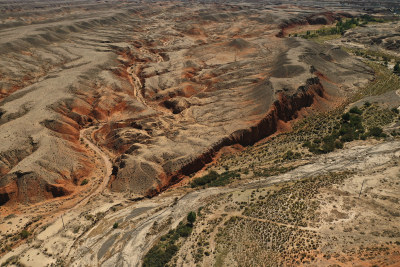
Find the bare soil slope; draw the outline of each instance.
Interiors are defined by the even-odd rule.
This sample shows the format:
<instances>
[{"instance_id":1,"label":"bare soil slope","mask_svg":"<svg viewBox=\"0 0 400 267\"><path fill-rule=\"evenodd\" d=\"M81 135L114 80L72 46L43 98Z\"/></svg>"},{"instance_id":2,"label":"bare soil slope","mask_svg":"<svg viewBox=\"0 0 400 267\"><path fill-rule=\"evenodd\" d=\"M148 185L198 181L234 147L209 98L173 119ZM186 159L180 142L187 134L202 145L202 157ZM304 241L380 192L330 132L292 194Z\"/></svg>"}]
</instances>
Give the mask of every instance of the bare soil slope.
<instances>
[{"instance_id":1,"label":"bare soil slope","mask_svg":"<svg viewBox=\"0 0 400 267\"><path fill-rule=\"evenodd\" d=\"M215 5L211 12L201 5L197 6L164 4L145 5L123 4L105 11L110 5L99 5L92 9L92 3L78 3L68 12L50 12L51 8L44 3L42 8L50 10L47 14L35 13L30 15L32 22L21 25L5 22L1 31L1 71L0 166L0 205L39 202L52 197L62 197L79 192L79 184L95 176L93 171L98 164L91 157L91 152L79 140L80 132L84 127L97 126L93 133L93 142L106 151L113 163L113 176L109 185L113 191L122 191L145 195L154 195L182 177L199 169L207 163L221 147L237 143L247 146L275 132L279 121L287 121L296 117L298 111L319 102L318 109L329 106L328 102L346 94L371 79L371 71L359 61L352 58L338 48L321 46L304 40L275 38L285 20L317 17L319 11L290 12L280 9L258 9L257 5L221 6ZM16 11L14 15L23 21L25 14Z\"/></svg>"}]
</instances>

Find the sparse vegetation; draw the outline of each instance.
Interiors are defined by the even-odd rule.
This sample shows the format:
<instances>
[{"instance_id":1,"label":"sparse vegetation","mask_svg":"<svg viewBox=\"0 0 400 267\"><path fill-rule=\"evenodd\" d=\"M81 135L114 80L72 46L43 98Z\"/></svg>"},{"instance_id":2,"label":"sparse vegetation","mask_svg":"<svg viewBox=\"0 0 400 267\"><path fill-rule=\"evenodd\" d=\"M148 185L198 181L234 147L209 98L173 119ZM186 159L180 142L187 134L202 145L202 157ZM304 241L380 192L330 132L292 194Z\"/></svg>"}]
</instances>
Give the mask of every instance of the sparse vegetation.
<instances>
[{"instance_id":1,"label":"sparse vegetation","mask_svg":"<svg viewBox=\"0 0 400 267\"><path fill-rule=\"evenodd\" d=\"M239 155L229 155L221 157L217 165L229 165L231 170L248 176L252 174L256 176L265 177L276 175L289 171L299 165L299 159L307 160L313 154L319 154L328 153L337 149L342 149L345 143L355 140L365 140L369 138L382 138L384 135L377 137L369 134L371 128L376 127L382 128L395 120L398 116L396 110L384 108L366 101L363 105L351 108L348 112L344 112L344 105L334 110L327 112L313 114L295 123L291 132L283 133L275 137L269 139L261 145L247 148L244 152ZM381 92L381 86L377 86L372 89L373 93ZM376 84L376 80L370 83ZM367 89L371 86L367 84ZM386 77L384 74L381 78Z\"/></svg>"},{"instance_id":2,"label":"sparse vegetation","mask_svg":"<svg viewBox=\"0 0 400 267\"><path fill-rule=\"evenodd\" d=\"M280 174L285 173L293 169L294 168L289 167L285 167L273 166L275 167L265 168L261 168L255 171L254 170L254 175L257 176L262 176L267 177L276 175Z\"/></svg>"},{"instance_id":3,"label":"sparse vegetation","mask_svg":"<svg viewBox=\"0 0 400 267\"><path fill-rule=\"evenodd\" d=\"M333 39L340 38L347 31L353 28L360 26L364 26L370 23L383 23L388 21L380 18L376 18L369 15L363 15L357 18L346 19L342 19L338 20L335 26L328 27L324 27L320 29L312 31L309 30L303 33L293 35L296 37L298 36L307 39L313 39L319 42L328 40Z\"/></svg>"},{"instance_id":4,"label":"sparse vegetation","mask_svg":"<svg viewBox=\"0 0 400 267\"><path fill-rule=\"evenodd\" d=\"M385 109L380 109L369 104L364 106L361 108L355 107L351 108L349 112L344 113L336 124L322 139L322 141L316 138L313 142L307 141L303 143L303 147L307 147L310 152L317 154L328 153L334 151L334 150L343 148L343 144L355 140L365 140L369 137L381 138L388 136L383 131L382 126L391 122L396 117L396 111ZM376 120L380 120L384 123L376 123ZM367 133L365 129L369 129ZM364 115L362 113L366 111Z\"/></svg>"},{"instance_id":5,"label":"sparse vegetation","mask_svg":"<svg viewBox=\"0 0 400 267\"><path fill-rule=\"evenodd\" d=\"M180 246L186 237L187 238L191 233L193 228L193 224L196 219L196 213L192 211L187 214L187 222L181 221L176 229L170 230L167 234L162 236L157 244L156 243L144 257L143 266L146 267L162 267L167 265L173 257L178 251Z\"/></svg>"},{"instance_id":6,"label":"sparse vegetation","mask_svg":"<svg viewBox=\"0 0 400 267\"><path fill-rule=\"evenodd\" d=\"M351 100L353 102L368 96L372 96L381 95L387 92L399 89L400 83L400 79L398 75L396 75L386 67L378 63L370 61L367 61L367 64L374 70L375 74L375 78L373 82L369 83L366 87L359 90Z\"/></svg>"},{"instance_id":7,"label":"sparse vegetation","mask_svg":"<svg viewBox=\"0 0 400 267\"><path fill-rule=\"evenodd\" d=\"M312 262L321 244L321 237L310 229L319 223L318 210L320 203L315 198L320 190L342 182L348 177L348 173L332 173L326 175L307 178L292 183L288 183L272 188L264 193L259 195L258 200L254 198L241 215L230 217L219 230L217 236L217 258L222 267L226 259L226 251L231 251L235 261L240 266L256 266L268 259L269 264L276 266L289 265L297 265L308 262ZM249 244L244 247L236 244Z\"/></svg>"},{"instance_id":8,"label":"sparse vegetation","mask_svg":"<svg viewBox=\"0 0 400 267\"><path fill-rule=\"evenodd\" d=\"M203 175L205 176L199 178L195 178L191 183L191 187L193 188L203 186L214 187L219 186L223 186L231 182L232 180L240 178L240 176L237 172L227 171L221 174L219 174L215 171L210 171L207 175Z\"/></svg>"},{"instance_id":9,"label":"sparse vegetation","mask_svg":"<svg viewBox=\"0 0 400 267\"><path fill-rule=\"evenodd\" d=\"M295 152L295 153L292 151L290 150L286 152L283 157L284 160L290 160L297 159L301 157L301 154L299 152Z\"/></svg>"}]
</instances>

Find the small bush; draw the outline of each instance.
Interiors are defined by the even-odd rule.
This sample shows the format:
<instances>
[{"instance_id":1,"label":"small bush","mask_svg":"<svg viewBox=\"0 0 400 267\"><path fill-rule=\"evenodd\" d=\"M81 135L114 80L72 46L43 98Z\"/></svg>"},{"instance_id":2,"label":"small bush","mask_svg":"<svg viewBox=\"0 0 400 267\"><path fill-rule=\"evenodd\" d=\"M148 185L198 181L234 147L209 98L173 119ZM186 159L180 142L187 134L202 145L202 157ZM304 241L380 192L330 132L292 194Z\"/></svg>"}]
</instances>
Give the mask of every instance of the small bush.
<instances>
[{"instance_id":1,"label":"small bush","mask_svg":"<svg viewBox=\"0 0 400 267\"><path fill-rule=\"evenodd\" d=\"M344 148L343 147L343 143L341 141L337 140L336 142L335 140L334 146L335 144L335 148L340 149Z\"/></svg>"},{"instance_id":2,"label":"small bush","mask_svg":"<svg viewBox=\"0 0 400 267\"><path fill-rule=\"evenodd\" d=\"M379 137L383 137L383 132L382 128L378 127L374 127L370 129L368 135L370 136Z\"/></svg>"},{"instance_id":3,"label":"small bush","mask_svg":"<svg viewBox=\"0 0 400 267\"><path fill-rule=\"evenodd\" d=\"M178 251L179 249L178 245L180 244L179 239L188 237L191 233L193 228L189 223L185 224L181 221L176 229L172 229L166 234L161 237L159 242L153 246L145 256L143 262L143 267L163 267L167 265ZM188 217L188 222L194 222L196 214L194 212L189 212Z\"/></svg>"},{"instance_id":4,"label":"small bush","mask_svg":"<svg viewBox=\"0 0 400 267\"><path fill-rule=\"evenodd\" d=\"M301 154L297 152L295 153L289 150L290 151L288 151L283 155L283 159L286 160L288 160L297 159L301 157Z\"/></svg>"},{"instance_id":5,"label":"small bush","mask_svg":"<svg viewBox=\"0 0 400 267\"><path fill-rule=\"evenodd\" d=\"M26 230L25 229L21 231L20 236L22 239L25 239L29 237L30 233Z\"/></svg>"},{"instance_id":6,"label":"small bush","mask_svg":"<svg viewBox=\"0 0 400 267\"><path fill-rule=\"evenodd\" d=\"M118 228L119 225L116 221L113 225L114 230L115 229Z\"/></svg>"},{"instance_id":7,"label":"small bush","mask_svg":"<svg viewBox=\"0 0 400 267\"><path fill-rule=\"evenodd\" d=\"M357 115L354 115L354 114L350 116L350 126L353 128L359 129L362 128L362 120L361 116Z\"/></svg>"},{"instance_id":8,"label":"small bush","mask_svg":"<svg viewBox=\"0 0 400 267\"><path fill-rule=\"evenodd\" d=\"M179 236L182 237L187 237L191 234L192 230L192 227L189 225L183 225L179 226L176 230L176 234L177 232L179 238Z\"/></svg>"},{"instance_id":9,"label":"small bush","mask_svg":"<svg viewBox=\"0 0 400 267\"><path fill-rule=\"evenodd\" d=\"M88 184L88 180L86 179L85 179L81 182L81 186Z\"/></svg>"},{"instance_id":10,"label":"small bush","mask_svg":"<svg viewBox=\"0 0 400 267\"><path fill-rule=\"evenodd\" d=\"M358 107L354 107L352 108L351 108L349 112L355 114L361 115L363 113L362 109L361 111Z\"/></svg>"},{"instance_id":11,"label":"small bush","mask_svg":"<svg viewBox=\"0 0 400 267\"><path fill-rule=\"evenodd\" d=\"M336 137L334 135L330 135L323 138L323 144L321 150L322 153L326 153L333 152L335 148L335 143Z\"/></svg>"},{"instance_id":12,"label":"small bush","mask_svg":"<svg viewBox=\"0 0 400 267\"><path fill-rule=\"evenodd\" d=\"M194 221L195 223L196 217L196 213L192 211L188 213L187 219L189 224L192 225L193 225Z\"/></svg>"},{"instance_id":13,"label":"small bush","mask_svg":"<svg viewBox=\"0 0 400 267\"><path fill-rule=\"evenodd\" d=\"M216 171L210 171L208 174L202 177L194 179L191 184L191 186L192 188L205 185L212 182L212 181L217 179L219 175Z\"/></svg>"},{"instance_id":14,"label":"small bush","mask_svg":"<svg viewBox=\"0 0 400 267\"><path fill-rule=\"evenodd\" d=\"M370 107L371 105L371 103L367 101L367 102L364 103L365 108L366 107Z\"/></svg>"},{"instance_id":15,"label":"small bush","mask_svg":"<svg viewBox=\"0 0 400 267\"><path fill-rule=\"evenodd\" d=\"M240 177L240 175L233 171L228 171L221 174L218 174L218 173L214 171L210 171L208 174L202 177L194 179L191 184L192 189L193 188L201 186L207 186L205 185L212 187L223 186L227 184L232 180Z\"/></svg>"},{"instance_id":16,"label":"small bush","mask_svg":"<svg viewBox=\"0 0 400 267\"><path fill-rule=\"evenodd\" d=\"M344 142L350 142L354 140L355 138L355 136L353 132L350 132L345 134L341 137L341 141Z\"/></svg>"},{"instance_id":17,"label":"small bush","mask_svg":"<svg viewBox=\"0 0 400 267\"><path fill-rule=\"evenodd\" d=\"M310 148L312 145L310 141L307 141L303 143L302 147L303 147L306 148L304 147Z\"/></svg>"},{"instance_id":18,"label":"small bush","mask_svg":"<svg viewBox=\"0 0 400 267\"><path fill-rule=\"evenodd\" d=\"M340 136L351 135L353 136L354 134L354 129L350 124L346 123L342 125L339 131L339 134Z\"/></svg>"},{"instance_id":19,"label":"small bush","mask_svg":"<svg viewBox=\"0 0 400 267\"><path fill-rule=\"evenodd\" d=\"M320 144L321 142L321 140L319 139L314 139L313 142L315 144Z\"/></svg>"},{"instance_id":20,"label":"small bush","mask_svg":"<svg viewBox=\"0 0 400 267\"><path fill-rule=\"evenodd\" d=\"M143 266L146 267L161 267L165 266L176 253L177 252L179 248L174 244L169 244L171 245L168 245L164 248L160 246L156 246L151 249L150 250L146 255L143 262Z\"/></svg>"},{"instance_id":21,"label":"small bush","mask_svg":"<svg viewBox=\"0 0 400 267\"><path fill-rule=\"evenodd\" d=\"M344 121L349 121L350 117L350 114L348 113L346 113L342 115L343 122Z\"/></svg>"}]
</instances>

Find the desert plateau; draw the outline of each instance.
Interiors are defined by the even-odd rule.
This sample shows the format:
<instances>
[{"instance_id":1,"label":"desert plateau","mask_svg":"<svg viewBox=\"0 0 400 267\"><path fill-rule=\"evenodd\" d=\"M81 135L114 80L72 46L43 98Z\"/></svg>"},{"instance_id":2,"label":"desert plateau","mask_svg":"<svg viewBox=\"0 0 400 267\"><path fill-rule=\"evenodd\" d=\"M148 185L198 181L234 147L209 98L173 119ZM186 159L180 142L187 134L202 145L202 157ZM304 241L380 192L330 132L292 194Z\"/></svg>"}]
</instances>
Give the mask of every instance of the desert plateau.
<instances>
[{"instance_id":1,"label":"desert plateau","mask_svg":"<svg viewBox=\"0 0 400 267\"><path fill-rule=\"evenodd\" d=\"M400 266L400 2L393 0L252 1L70 0L0 0L0 266L142 266L146 267L165 266Z\"/></svg>"}]
</instances>

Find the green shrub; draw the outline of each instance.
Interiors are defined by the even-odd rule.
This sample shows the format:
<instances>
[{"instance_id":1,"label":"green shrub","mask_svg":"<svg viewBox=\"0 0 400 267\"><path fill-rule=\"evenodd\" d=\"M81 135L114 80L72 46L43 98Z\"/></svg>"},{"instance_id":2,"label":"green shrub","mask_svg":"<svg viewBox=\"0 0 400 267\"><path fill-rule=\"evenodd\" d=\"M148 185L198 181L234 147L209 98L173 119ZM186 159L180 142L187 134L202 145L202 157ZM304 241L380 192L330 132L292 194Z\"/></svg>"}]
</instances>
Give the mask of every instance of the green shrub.
<instances>
[{"instance_id":1,"label":"green shrub","mask_svg":"<svg viewBox=\"0 0 400 267\"><path fill-rule=\"evenodd\" d=\"M378 127L374 127L370 129L368 134L369 136L380 137L385 137L383 136L383 132L382 128Z\"/></svg>"},{"instance_id":2,"label":"green shrub","mask_svg":"<svg viewBox=\"0 0 400 267\"><path fill-rule=\"evenodd\" d=\"M194 179L191 183L191 187L193 188L201 186L207 186L205 185L212 187L223 186L227 184L232 180L240 177L240 175L233 171L227 171L221 174L218 174L218 173L214 171L210 171L208 174L202 177Z\"/></svg>"},{"instance_id":3,"label":"green shrub","mask_svg":"<svg viewBox=\"0 0 400 267\"><path fill-rule=\"evenodd\" d=\"M86 179L85 179L81 182L81 186L88 184L88 180Z\"/></svg>"},{"instance_id":4,"label":"green shrub","mask_svg":"<svg viewBox=\"0 0 400 267\"><path fill-rule=\"evenodd\" d=\"M348 134L353 135L354 131L354 130L350 124L346 123L344 123L339 130L339 135L341 136L348 135L350 135Z\"/></svg>"},{"instance_id":5,"label":"green shrub","mask_svg":"<svg viewBox=\"0 0 400 267\"><path fill-rule=\"evenodd\" d=\"M179 249L178 245L182 243L177 240L190 236L193 229L191 222L193 223L195 219L196 213L190 211L187 217L189 223L185 224L181 221L176 229L172 229L166 234L161 237L159 242L153 246L145 256L143 262L143 267L163 267L167 265L178 251ZM195 215L193 217L192 213Z\"/></svg>"},{"instance_id":6,"label":"green shrub","mask_svg":"<svg viewBox=\"0 0 400 267\"><path fill-rule=\"evenodd\" d=\"M315 144L320 144L321 142L321 140L319 139L314 139L313 142Z\"/></svg>"},{"instance_id":7,"label":"green shrub","mask_svg":"<svg viewBox=\"0 0 400 267\"><path fill-rule=\"evenodd\" d=\"M350 142L354 140L355 139L355 135L354 132L351 132L344 134L341 138L340 140L343 142Z\"/></svg>"},{"instance_id":8,"label":"green shrub","mask_svg":"<svg viewBox=\"0 0 400 267\"><path fill-rule=\"evenodd\" d=\"M326 136L323 138L323 142L326 143L333 143L336 139L337 137L333 134L331 135Z\"/></svg>"},{"instance_id":9,"label":"green shrub","mask_svg":"<svg viewBox=\"0 0 400 267\"><path fill-rule=\"evenodd\" d=\"M187 216L187 220L190 225L193 225L194 221L195 223L196 217L196 213L192 211L190 212L189 212Z\"/></svg>"},{"instance_id":10,"label":"green shrub","mask_svg":"<svg viewBox=\"0 0 400 267\"><path fill-rule=\"evenodd\" d=\"M352 114L350 117L350 125L352 128L361 129L362 127L362 120L361 116Z\"/></svg>"},{"instance_id":11,"label":"green shrub","mask_svg":"<svg viewBox=\"0 0 400 267\"><path fill-rule=\"evenodd\" d=\"M310 141L307 141L303 143L302 147L303 147L306 148L304 147L310 148L312 145Z\"/></svg>"},{"instance_id":12,"label":"green shrub","mask_svg":"<svg viewBox=\"0 0 400 267\"><path fill-rule=\"evenodd\" d=\"M400 73L400 62L397 62L394 67L394 72L398 74Z\"/></svg>"},{"instance_id":13,"label":"green shrub","mask_svg":"<svg viewBox=\"0 0 400 267\"><path fill-rule=\"evenodd\" d=\"M146 255L143 262L143 266L146 267L164 267L171 259L176 253L179 249L175 244L170 244L165 247L160 246L158 245L152 248Z\"/></svg>"},{"instance_id":14,"label":"green shrub","mask_svg":"<svg viewBox=\"0 0 400 267\"><path fill-rule=\"evenodd\" d=\"M370 107L371 105L371 103L367 101L367 102L364 103L365 108L366 107Z\"/></svg>"},{"instance_id":15,"label":"green shrub","mask_svg":"<svg viewBox=\"0 0 400 267\"><path fill-rule=\"evenodd\" d=\"M30 233L25 229L21 231L20 236L22 239L25 239L29 237Z\"/></svg>"},{"instance_id":16,"label":"green shrub","mask_svg":"<svg viewBox=\"0 0 400 267\"><path fill-rule=\"evenodd\" d=\"M346 113L342 115L343 122L344 121L349 121L350 117L350 114L348 113Z\"/></svg>"},{"instance_id":17,"label":"green shrub","mask_svg":"<svg viewBox=\"0 0 400 267\"><path fill-rule=\"evenodd\" d=\"M191 184L191 186L192 188L205 185L212 182L212 181L217 179L219 176L219 174L215 171L210 171L208 174L202 177L194 179Z\"/></svg>"},{"instance_id":18,"label":"green shrub","mask_svg":"<svg viewBox=\"0 0 400 267\"><path fill-rule=\"evenodd\" d=\"M349 112L355 114L361 115L363 113L362 109L361 111L358 107L354 107L352 108L351 108Z\"/></svg>"},{"instance_id":19,"label":"green shrub","mask_svg":"<svg viewBox=\"0 0 400 267\"><path fill-rule=\"evenodd\" d=\"M113 225L114 230L115 229L118 228L119 225L116 221Z\"/></svg>"},{"instance_id":20,"label":"green shrub","mask_svg":"<svg viewBox=\"0 0 400 267\"><path fill-rule=\"evenodd\" d=\"M326 142L328 143L324 143L322 146L322 153L326 153L333 152L335 148L334 143L335 142Z\"/></svg>"},{"instance_id":21,"label":"green shrub","mask_svg":"<svg viewBox=\"0 0 400 267\"><path fill-rule=\"evenodd\" d=\"M288 160L297 159L301 157L301 154L297 152L295 153L289 150L290 151L288 151L283 155L283 159L286 160Z\"/></svg>"},{"instance_id":22,"label":"green shrub","mask_svg":"<svg viewBox=\"0 0 400 267\"><path fill-rule=\"evenodd\" d=\"M337 140L336 142L335 140L334 146L335 144L335 148L340 149L344 148L343 147L343 143L341 141Z\"/></svg>"},{"instance_id":23,"label":"green shrub","mask_svg":"<svg viewBox=\"0 0 400 267\"><path fill-rule=\"evenodd\" d=\"M190 225L184 224L186 225L183 225L179 226L176 230L177 235L181 237L187 237L191 234L192 230L192 226Z\"/></svg>"}]
</instances>

